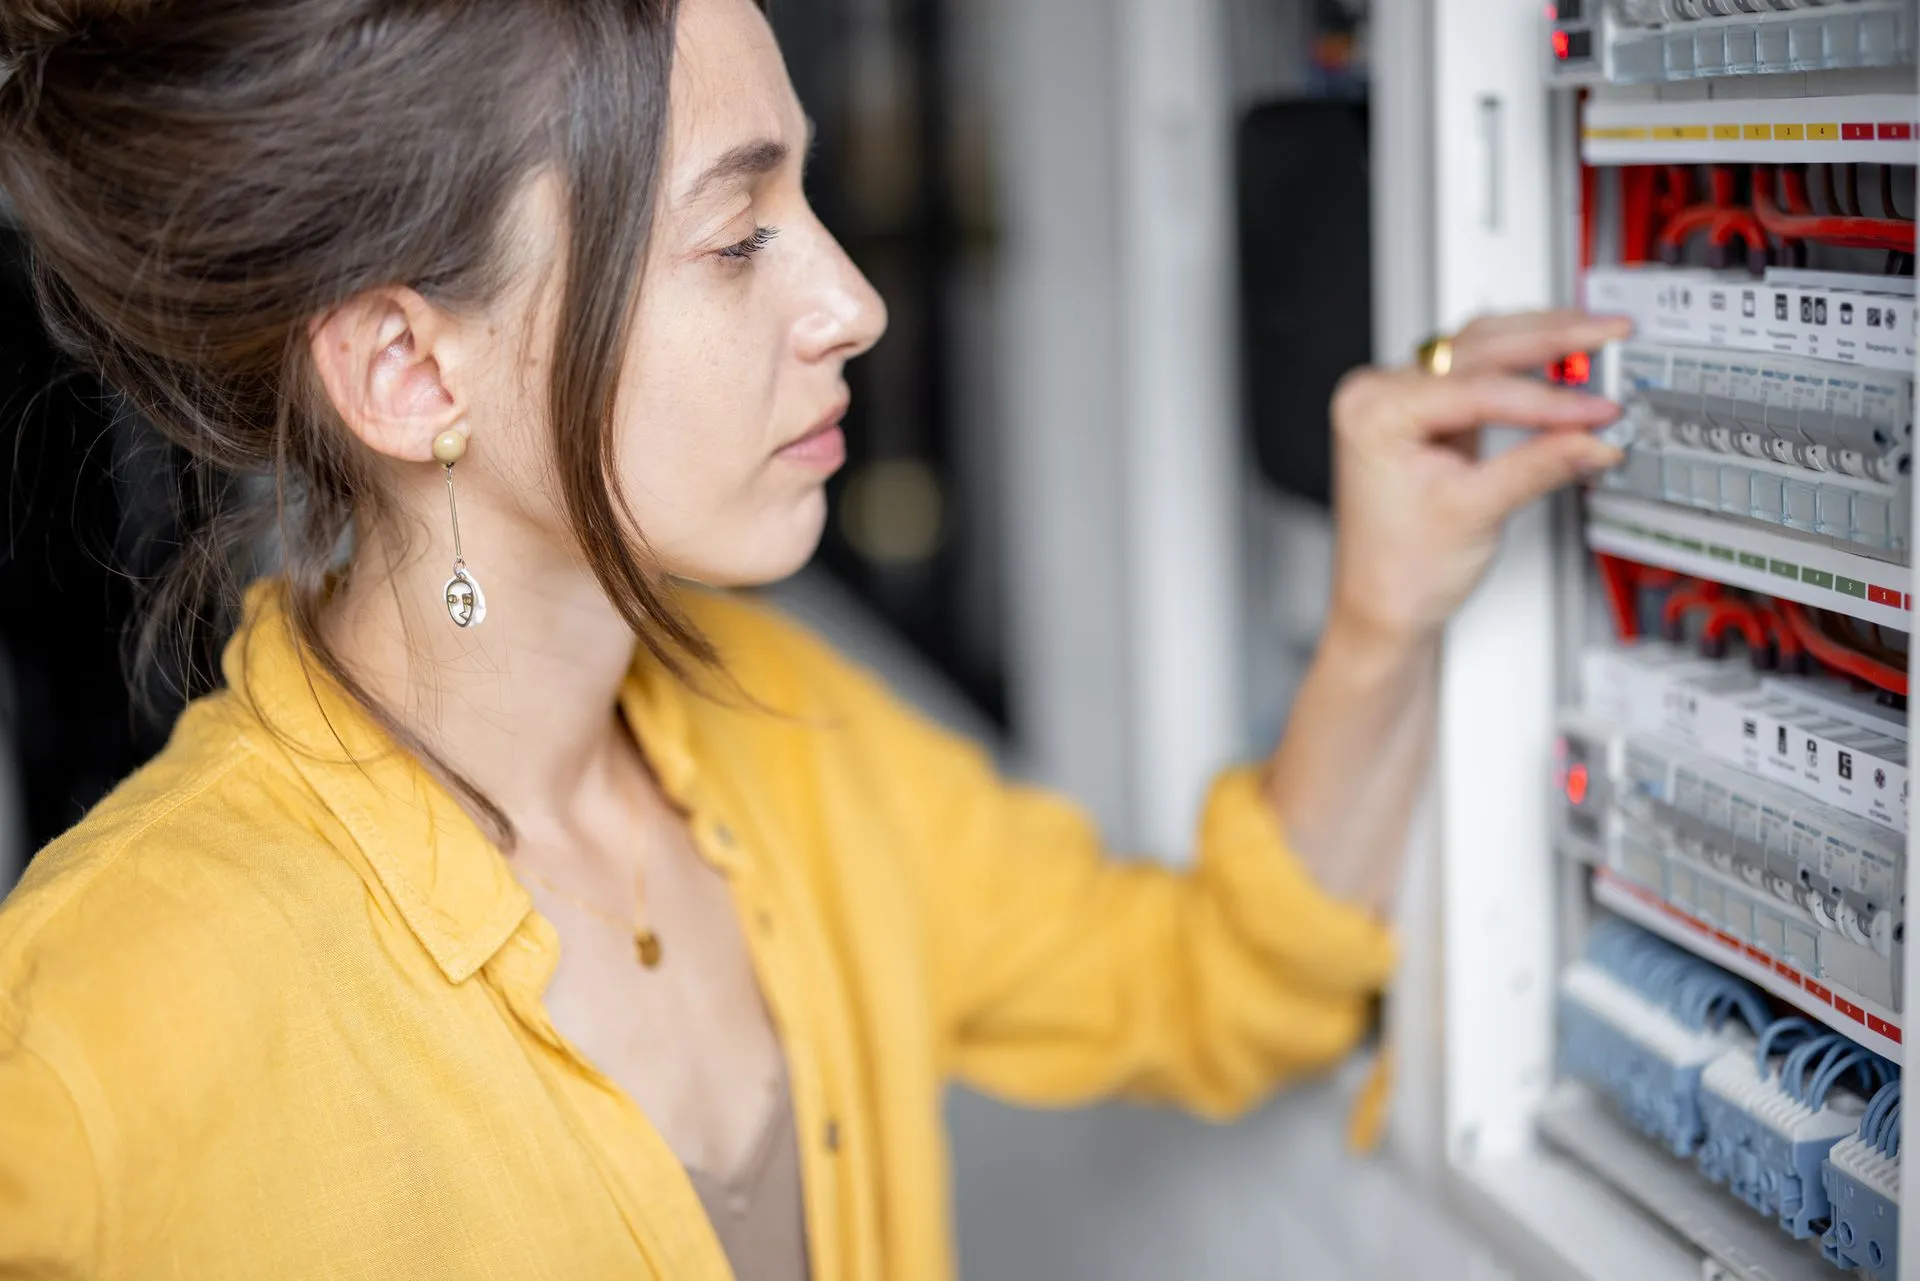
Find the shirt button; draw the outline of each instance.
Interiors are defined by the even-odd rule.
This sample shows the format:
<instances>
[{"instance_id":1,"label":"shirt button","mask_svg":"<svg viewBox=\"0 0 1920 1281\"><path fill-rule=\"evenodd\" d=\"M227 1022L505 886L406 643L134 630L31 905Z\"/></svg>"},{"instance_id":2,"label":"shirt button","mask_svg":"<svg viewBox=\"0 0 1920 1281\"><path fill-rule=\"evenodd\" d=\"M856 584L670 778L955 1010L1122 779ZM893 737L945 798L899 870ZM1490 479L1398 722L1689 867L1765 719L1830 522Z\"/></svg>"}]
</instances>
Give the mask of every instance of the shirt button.
<instances>
[{"instance_id":1,"label":"shirt button","mask_svg":"<svg viewBox=\"0 0 1920 1281\"><path fill-rule=\"evenodd\" d=\"M831 1153L837 1153L840 1146L840 1129L837 1120L829 1119L824 1127L823 1142L826 1150Z\"/></svg>"},{"instance_id":2,"label":"shirt button","mask_svg":"<svg viewBox=\"0 0 1920 1281\"><path fill-rule=\"evenodd\" d=\"M756 922L763 933L771 934L773 927L773 920L771 914L763 908L756 915Z\"/></svg>"},{"instance_id":3,"label":"shirt button","mask_svg":"<svg viewBox=\"0 0 1920 1281\"><path fill-rule=\"evenodd\" d=\"M724 847L731 848L735 845L734 836L729 827L723 823L714 825L713 833L715 840Z\"/></svg>"}]
</instances>

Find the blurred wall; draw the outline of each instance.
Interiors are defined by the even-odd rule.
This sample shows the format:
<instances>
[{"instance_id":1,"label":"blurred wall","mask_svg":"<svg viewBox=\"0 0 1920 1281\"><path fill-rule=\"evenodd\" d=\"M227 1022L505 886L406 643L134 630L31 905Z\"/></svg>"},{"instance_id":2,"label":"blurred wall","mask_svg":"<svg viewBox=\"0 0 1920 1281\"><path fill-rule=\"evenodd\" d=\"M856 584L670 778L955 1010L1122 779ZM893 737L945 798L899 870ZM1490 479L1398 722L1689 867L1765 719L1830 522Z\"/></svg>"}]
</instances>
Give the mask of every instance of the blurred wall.
<instances>
[{"instance_id":1,"label":"blurred wall","mask_svg":"<svg viewBox=\"0 0 1920 1281\"><path fill-rule=\"evenodd\" d=\"M1185 844L1137 801L1143 760L1137 622L1158 607L1195 628L1234 627L1211 651L1225 658L1235 722L1219 739L1234 754L1270 746L1318 635L1330 576L1331 528L1323 510L1259 490L1231 441L1232 483L1222 488L1232 608L1207 618L1181 614L1182 572L1218 570L1139 555L1140 519L1157 494L1130 480L1136 361L1187 359L1186 367L1160 370L1185 392L1193 413L1158 426L1202 455L1236 432L1231 402L1223 423L1215 380L1234 387L1231 351L1200 352L1138 323L1157 295L1141 290L1140 165L1154 161L1138 130L1179 126L1181 110L1215 113L1193 131L1204 146L1220 143L1231 112L1244 101L1301 87L1311 76L1303 41L1315 0L999 0L953 8L956 56L981 60L954 82L991 84L1000 224L998 381L1009 551L1009 741L1005 753L1015 768L1066 789L1091 806L1112 838L1177 859ZM1112 1105L1068 1113L1030 1113L957 1089L950 1102L963 1273L971 1280L1180 1278L1460 1278L1491 1276L1484 1259L1385 1162L1351 1159L1341 1143L1359 1064L1332 1080L1297 1087L1238 1125L1214 1126L1171 1112ZM1137 24L1172 20L1210 25L1223 41L1211 101L1180 100L1180 88L1142 82ZM1231 259L1193 244L1228 229L1181 222L1159 229L1189 256L1187 272L1157 279L1171 309L1218 307L1230 295ZM1178 183L1179 168L1144 179ZM1191 795L1176 830L1192 820ZM1188 211L1210 218L1205 199Z\"/></svg>"}]
</instances>

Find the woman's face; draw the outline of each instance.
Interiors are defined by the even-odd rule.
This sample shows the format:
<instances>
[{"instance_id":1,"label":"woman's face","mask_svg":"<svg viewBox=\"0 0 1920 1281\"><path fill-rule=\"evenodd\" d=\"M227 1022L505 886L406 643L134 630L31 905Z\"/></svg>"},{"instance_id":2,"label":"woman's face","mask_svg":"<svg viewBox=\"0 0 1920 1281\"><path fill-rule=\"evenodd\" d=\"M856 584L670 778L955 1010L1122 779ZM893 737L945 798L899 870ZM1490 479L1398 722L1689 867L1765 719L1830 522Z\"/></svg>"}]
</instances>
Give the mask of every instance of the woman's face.
<instances>
[{"instance_id":1,"label":"woman's face","mask_svg":"<svg viewBox=\"0 0 1920 1281\"><path fill-rule=\"evenodd\" d=\"M656 218L617 408L618 470L632 513L659 567L674 575L727 587L770 582L794 572L813 554L825 520L824 481L843 463L845 448L838 424L849 403L843 365L875 344L886 326L885 305L811 211L801 187L810 129L769 26L752 0L683 0L679 18L667 148L660 176ZM539 421L533 407L544 403L543 362L510 362L526 376L500 391L518 405L505 420ZM553 254L554 189L542 183L525 212ZM530 336L536 350L551 342L556 288L543 288ZM514 453L546 451L530 436L498 443ZM531 474L495 452L496 476ZM557 501L534 519L558 533Z\"/></svg>"}]
</instances>

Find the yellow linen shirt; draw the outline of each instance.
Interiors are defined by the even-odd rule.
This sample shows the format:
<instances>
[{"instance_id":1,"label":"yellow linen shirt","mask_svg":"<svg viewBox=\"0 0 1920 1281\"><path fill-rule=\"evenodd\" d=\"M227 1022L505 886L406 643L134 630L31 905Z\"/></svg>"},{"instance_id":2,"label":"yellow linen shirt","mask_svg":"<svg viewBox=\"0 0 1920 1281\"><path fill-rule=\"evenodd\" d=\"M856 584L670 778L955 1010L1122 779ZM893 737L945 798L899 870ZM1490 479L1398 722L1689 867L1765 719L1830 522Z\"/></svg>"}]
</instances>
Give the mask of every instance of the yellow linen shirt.
<instances>
[{"instance_id":1,"label":"yellow linen shirt","mask_svg":"<svg viewBox=\"0 0 1920 1281\"><path fill-rule=\"evenodd\" d=\"M637 1107L557 1034L542 1005L558 942L493 846L451 797L301 658L271 581L250 593L246 624L225 655L226 689L189 707L163 753L42 854L0 911L0 1277L573 1281L619 1277L722 1281L729 1268L687 1177ZM1215 1117L1241 1110L1286 1076L1328 1064L1351 1049L1391 964L1389 939L1371 919L1320 894L1286 847L1249 771L1227 774L1209 797L1191 873L1105 859L1090 822L1060 798L998 780L981 752L927 724L812 637L751 603L691 592L685 604L752 698L704 699L638 660L622 694L623 711L704 854L727 876L791 1070L814 1277L935 1281L953 1274L940 1094L950 1076L1024 1103L1067 1104L1115 1094L1176 1101Z\"/></svg>"}]
</instances>

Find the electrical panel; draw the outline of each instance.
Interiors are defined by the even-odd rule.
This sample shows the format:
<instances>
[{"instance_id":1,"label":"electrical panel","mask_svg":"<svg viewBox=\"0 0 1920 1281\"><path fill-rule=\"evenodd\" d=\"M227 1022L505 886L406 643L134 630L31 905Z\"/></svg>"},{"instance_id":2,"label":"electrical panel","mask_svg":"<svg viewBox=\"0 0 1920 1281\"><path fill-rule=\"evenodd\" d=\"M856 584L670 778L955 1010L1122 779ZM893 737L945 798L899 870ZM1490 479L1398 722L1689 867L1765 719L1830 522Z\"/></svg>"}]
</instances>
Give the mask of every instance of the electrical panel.
<instances>
[{"instance_id":1,"label":"electrical panel","mask_svg":"<svg viewBox=\"0 0 1920 1281\"><path fill-rule=\"evenodd\" d=\"M1602 434L1624 452L1621 465L1585 484L1552 521L1519 525L1518 543L1450 639L1442 731L1448 1160L1472 1193L1462 1198L1534 1272L1584 1277L1895 1278L1901 1274L1901 1077L1909 1000L1910 789L1908 677L1913 601L1913 439L1920 328L1914 273L1920 83L1915 0L1559 0L1541 17L1488 3L1525 31L1526 60L1551 93L1539 128L1543 217L1518 236L1492 198L1536 134L1505 150L1516 93L1500 74L1440 66L1441 128L1471 123L1482 162L1439 174L1440 254L1450 272L1491 271L1540 245L1561 302L1632 319L1632 336L1598 351L1566 354L1547 375L1615 398L1623 412ZM1544 804L1545 875L1520 852L1532 828L1497 820L1498 794L1459 753L1478 746L1489 772L1522 762L1533 723L1503 701L1551 688L1554 718L1530 764ZM1510 1053L1544 1052L1514 1073L1479 1045L1503 1034L1501 1006L1479 993L1504 982ZM1531 1004L1535 973L1518 954L1552 965L1542 1005ZM1553 655L1536 668L1527 642Z\"/></svg>"}]
</instances>

